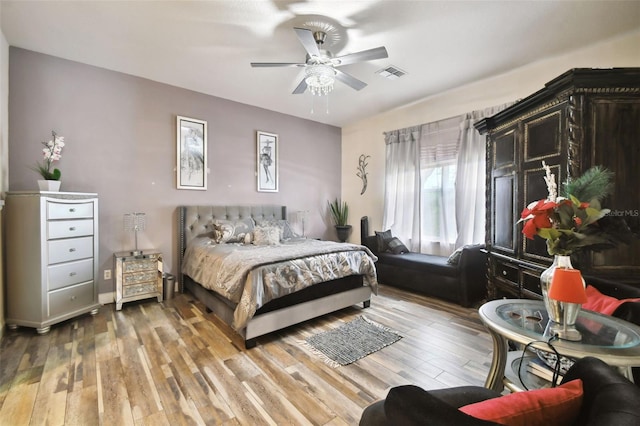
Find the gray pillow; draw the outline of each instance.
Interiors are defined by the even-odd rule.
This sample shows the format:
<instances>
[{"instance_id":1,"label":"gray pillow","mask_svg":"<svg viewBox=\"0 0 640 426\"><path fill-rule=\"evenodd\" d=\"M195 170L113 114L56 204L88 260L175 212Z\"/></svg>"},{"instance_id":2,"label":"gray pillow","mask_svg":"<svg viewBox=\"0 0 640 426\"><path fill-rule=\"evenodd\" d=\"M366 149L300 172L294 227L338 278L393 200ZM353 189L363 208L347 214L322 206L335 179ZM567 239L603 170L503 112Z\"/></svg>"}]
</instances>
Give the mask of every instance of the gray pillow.
<instances>
[{"instance_id":1,"label":"gray pillow","mask_svg":"<svg viewBox=\"0 0 640 426\"><path fill-rule=\"evenodd\" d=\"M214 220L212 225L213 229L213 239L218 243L231 243L244 242L246 235L254 230L254 221L250 217L245 219L237 220L226 220L218 219Z\"/></svg>"},{"instance_id":2,"label":"gray pillow","mask_svg":"<svg viewBox=\"0 0 640 426\"><path fill-rule=\"evenodd\" d=\"M396 254L408 253L409 251L407 247L396 237L391 237L388 241L384 241L387 247L387 251Z\"/></svg>"},{"instance_id":3,"label":"gray pillow","mask_svg":"<svg viewBox=\"0 0 640 426\"><path fill-rule=\"evenodd\" d=\"M387 241L394 237L392 235L391 230L387 230L385 231L375 231L375 233L377 240L377 248L380 253L387 251L387 247L386 242Z\"/></svg>"},{"instance_id":4,"label":"gray pillow","mask_svg":"<svg viewBox=\"0 0 640 426\"><path fill-rule=\"evenodd\" d=\"M462 251L464 247L460 247L457 249L448 257L447 262L448 263L452 265L457 265L459 262L461 255Z\"/></svg>"},{"instance_id":5,"label":"gray pillow","mask_svg":"<svg viewBox=\"0 0 640 426\"><path fill-rule=\"evenodd\" d=\"M282 239L285 240L293 238L298 236L291 228L291 227L287 220L281 220L271 219L269 220L261 220L256 222L257 226L276 226L280 228L282 232Z\"/></svg>"}]
</instances>

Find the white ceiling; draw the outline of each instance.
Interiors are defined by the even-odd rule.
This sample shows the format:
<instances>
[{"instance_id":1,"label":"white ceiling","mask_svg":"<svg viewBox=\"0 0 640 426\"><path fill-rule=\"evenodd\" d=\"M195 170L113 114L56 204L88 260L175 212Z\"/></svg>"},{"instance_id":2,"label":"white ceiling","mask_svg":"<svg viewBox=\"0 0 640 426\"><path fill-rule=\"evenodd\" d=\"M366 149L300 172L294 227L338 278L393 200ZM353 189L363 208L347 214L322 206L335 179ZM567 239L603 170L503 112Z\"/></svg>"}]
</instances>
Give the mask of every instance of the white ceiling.
<instances>
[{"instance_id":1,"label":"white ceiling","mask_svg":"<svg viewBox=\"0 0 640 426\"><path fill-rule=\"evenodd\" d=\"M640 1L403 1L399 0L249 1L238 0L192 1L1 1L2 29L10 45L93 65L292 115L342 127L366 117L416 101L445 90L498 74L640 28ZM342 70L367 83L367 87L358 92L338 82L328 98L329 114L325 113L325 98L290 94L300 80L300 68L251 68L249 62L304 62L306 53L292 29L319 20L318 15L327 17L337 28L344 28L344 40L332 49L334 54L345 54L381 46L387 47L389 58L343 66ZM374 72L391 64L405 71L408 75L396 80L386 80Z\"/></svg>"}]
</instances>

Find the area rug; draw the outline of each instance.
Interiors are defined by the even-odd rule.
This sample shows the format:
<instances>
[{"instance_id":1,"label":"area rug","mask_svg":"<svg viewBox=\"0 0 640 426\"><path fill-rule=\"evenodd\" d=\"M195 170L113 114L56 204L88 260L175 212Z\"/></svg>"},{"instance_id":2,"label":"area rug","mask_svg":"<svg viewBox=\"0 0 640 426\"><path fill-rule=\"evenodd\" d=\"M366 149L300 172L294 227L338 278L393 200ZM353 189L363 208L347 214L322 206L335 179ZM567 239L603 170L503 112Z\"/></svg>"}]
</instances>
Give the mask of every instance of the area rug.
<instances>
[{"instance_id":1,"label":"area rug","mask_svg":"<svg viewBox=\"0 0 640 426\"><path fill-rule=\"evenodd\" d=\"M350 364L364 357L396 342L402 338L398 333L363 316L361 316L335 329L317 334L305 339L304 343L312 352L320 357L325 362L333 368Z\"/></svg>"}]
</instances>

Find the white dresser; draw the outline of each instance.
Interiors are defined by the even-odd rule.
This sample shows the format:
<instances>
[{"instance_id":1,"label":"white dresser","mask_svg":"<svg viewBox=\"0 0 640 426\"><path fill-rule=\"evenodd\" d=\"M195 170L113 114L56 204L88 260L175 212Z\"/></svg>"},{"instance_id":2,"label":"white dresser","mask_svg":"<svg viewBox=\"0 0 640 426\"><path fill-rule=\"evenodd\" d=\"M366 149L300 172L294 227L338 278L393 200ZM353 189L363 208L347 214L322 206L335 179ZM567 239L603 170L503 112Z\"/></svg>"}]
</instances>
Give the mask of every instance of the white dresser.
<instances>
[{"instance_id":1,"label":"white dresser","mask_svg":"<svg viewBox=\"0 0 640 426\"><path fill-rule=\"evenodd\" d=\"M94 315L98 312L98 204L97 194L60 192L9 192L6 197L4 214L6 266L7 279L6 284L7 300L6 323L9 328L20 326L35 327L40 334L48 333L51 325L88 312Z\"/></svg>"}]
</instances>

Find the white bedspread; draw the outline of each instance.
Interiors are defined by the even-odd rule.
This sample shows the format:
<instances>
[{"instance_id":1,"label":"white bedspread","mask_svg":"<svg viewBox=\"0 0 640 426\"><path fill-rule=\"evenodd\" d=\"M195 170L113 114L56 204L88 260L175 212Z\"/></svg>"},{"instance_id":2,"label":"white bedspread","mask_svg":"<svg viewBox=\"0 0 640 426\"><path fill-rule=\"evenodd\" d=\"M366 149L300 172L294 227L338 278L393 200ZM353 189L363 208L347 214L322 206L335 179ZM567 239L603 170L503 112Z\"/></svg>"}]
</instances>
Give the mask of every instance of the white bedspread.
<instances>
[{"instance_id":1,"label":"white bedspread","mask_svg":"<svg viewBox=\"0 0 640 426\"><path fill-rule=\"evenodd\" d=\"M377 259L365 246L307 239L293 239L276 246L260 246L236 244L217 244L209 238L197 238L190 243L185 251L182 272L204 287L214 291L236 304L233 326L236 330L241 330L261 306L270 301L318 283L353 275L364 275L364 283L372 288L372 293L377 294L377 277L374 263Z\"/></svg>"}]
</instances>

